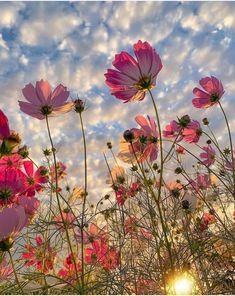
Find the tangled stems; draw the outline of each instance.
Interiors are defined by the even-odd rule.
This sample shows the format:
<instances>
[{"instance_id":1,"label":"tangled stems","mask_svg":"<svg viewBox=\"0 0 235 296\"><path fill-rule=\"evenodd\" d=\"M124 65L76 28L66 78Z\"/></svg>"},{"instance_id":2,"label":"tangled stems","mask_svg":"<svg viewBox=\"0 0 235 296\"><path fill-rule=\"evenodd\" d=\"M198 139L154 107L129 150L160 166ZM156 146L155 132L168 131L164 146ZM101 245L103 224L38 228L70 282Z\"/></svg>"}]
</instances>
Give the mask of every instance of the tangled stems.
<instances>
[{"instance_id":1,"label":"tangled stems","mask_svg":"<svg viewBox=\"0 0 235 296\"><path fill-rule=\"evenodd\" d=\"M223 113L226 124L228 131L230 146L231 154L232 158L232 162L233 176L234 189L233 196L235 200L235 174L234 161L233 148L232 137L230 128L228 120L225 112L223 108L221 103L219 102L218 102L222 112Z\"/></svg>"},{"instance_id":2,"label":"tangled stems","mask_svg":"<svg viewBox=\"0 0 235 296\"><path fill-rule=\"evenodd\" d=\"M163 151L162 138L161 129L160 120L157 107L151 91L152 90L148 90L149 93L152 101L156 116L158 128L159 137L160 145L160 176L158 192L158 200L156 200L162 225L165 238L167 246L168 246L168 250L171 262L171 266L173 270L174 268L173 263L171 250L171 246L168 240L164 223L160 205L161 191L162 186L163 182L163 176L164 160Z\"/></svg>"},{"instance_id":3,"label":"tangled stems","mask_svg":"<svg viewBox=\"0 0 235 296\"><path fill-rule=\"evenodd\" d=\"M10 250L8 250L8 252L10 260L14 274L16 282L22 294L24 294L24 292L20 284L17 274L14 263L14 261L11 254Z\"/></svg>"},{"instance_id":4,"label":"tangled stems","mask_svg":"<svg viewBox=\"0 0 235 296\"><path fill-rule=\"evenodd\" d=\"M55 149L51 135L48 118L48 116L46 116L46 122L49 139L51 144L53 157L55 169L55 190L57 202L60 214L65 231L68 244L71 252L72 258L74 264L76 276L78 282L79 288L80 286L79 279L76 261L73 251L72 246L69 235L66 223L64 219L60 202L59 198L58 189L58 179L57 168L57 164L55 152Z\"/></svg>"},{"instance_id":5,"label":"tangled stems","mask_svg":"<svg viewBox=\"0 0 235 296\"><path fill-rule=\"evenodd\" d=\"M83 203L82 208L82 212L81 231L81 246L82 272L82 293L84 290L84 277L85 273L84 266L84 233L83 231L84 227L85 209L86 205L87 187L87 155L86 144L86 140L85 135L83 122L82 118L82 114L83 113L79 112L80 121L82 133L84 150L84 168L85 178L84 183L85 181L84 191L85 191Z\"/></svg>"}]
</instances>

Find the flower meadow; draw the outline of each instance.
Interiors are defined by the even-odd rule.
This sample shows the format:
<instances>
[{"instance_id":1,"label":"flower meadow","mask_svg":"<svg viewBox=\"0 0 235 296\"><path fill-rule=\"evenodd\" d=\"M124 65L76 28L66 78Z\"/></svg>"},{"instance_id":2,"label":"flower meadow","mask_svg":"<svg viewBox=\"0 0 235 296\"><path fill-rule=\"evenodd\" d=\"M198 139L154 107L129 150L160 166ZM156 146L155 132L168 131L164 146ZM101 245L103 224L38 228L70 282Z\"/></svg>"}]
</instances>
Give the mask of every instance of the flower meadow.
<instances>
[{"instance_id":1,"label":"flower meadow","mask_svg":"<svg viewBox=\"0 0 235 296\"><path fill-rule=\"evenodd\" d=\"M53 89L48 81L42 80L28 84L21 89L24 100L19 101L19 110L44 125L48 135L48 148L42 147L43 154L40 164L32 159L28 148L19 134L12 129L7 117L7 110L0 110L0 294L168 294L233 294L235 290L235 213L234 209L235 187L235 152L230 124L223 107L226 91L218 76L203 77L195 84L190 101L192 108L201 108L202 118L193 118L188 114L180 114L162 127L157 100L151 90L157 86L157 78L164 66L158 53L147 41L139 41L133 46L134 55L123 51L115 56L111 66L103 76L113 98L120 100L120 108L131 108L135 101L148 100L152 108L151 114L135 114L136 125L124 131L120 141L119 153L115 155L111 142L107 142L107 151L104 155L104 163L107 168L107 185L111 192L101 197L95 205L89 196L86 135L84 127L83 114L88 111L85 102L79 98L72 100L68 88L60 84ZM84 162L84 183L71 188L66 184L69 177L66 164L58 161L58 151L52 136L53 116L60 116L63 121L63 114L69 111L79 118L82 135ZM227 130L228 140L222 147L210 126L210 118L205 118L203 114L209 108L215 108L223 114L224 120L221 124ZM187 171L187 165L191 161L193 170Z\"/></svg>"}]
</instances>

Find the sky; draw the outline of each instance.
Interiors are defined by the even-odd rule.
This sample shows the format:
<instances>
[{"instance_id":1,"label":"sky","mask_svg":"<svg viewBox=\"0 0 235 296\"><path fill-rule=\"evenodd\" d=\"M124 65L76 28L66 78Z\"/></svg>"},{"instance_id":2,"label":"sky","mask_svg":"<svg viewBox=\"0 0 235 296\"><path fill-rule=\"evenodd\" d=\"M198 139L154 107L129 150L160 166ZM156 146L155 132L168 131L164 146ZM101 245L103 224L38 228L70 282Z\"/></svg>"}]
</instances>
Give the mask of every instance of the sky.
<instances>
[{"instance_id":1,"label":"sky","mask_svg":"<svg viewBox=\"0 0 235 296\"><path fill-rule=\"evenodd\" d=\"M206 110L192 108L192 91L202 77L213 75L221 79L225 89L225 94L222 103L229 117L232 130L235 126L234 112L235 108L235 2L137 2L133 1L119 2L74 2L0 2L0 107L9 118L11 129L16 130L22 135L23 142L30 147L31 156L40 164L43 160L42 150L49 146L45 122L30 117L19 111L18 101L23 99L21 90L27 83L34 83L40 79L49 80L53 88L62 82L70 91L70 96L73 100L78 96L86 101L87 110L84 114L84 119L88 150L89 197L96 200L108 189L105 182L108 170L104 163L103 152L107 153L111 166L113 162L105 144L110 140L113 144L114 153L118 153L118 146L121 135L128 128L137 127L134 118L137 114L154 116L150 98L146 97L144 101L125 104L110 95L109 90L105 84L104 74L111 65L115 55L123 50L133 54L133 44L140 40L149 42L156 50L162 59L163 67L157 79L157 86L153 92L159 109L161 121L163 127L171 120L186 114L199 121L205 117L209 118L212 128L220 141L227 145L227 138L222 115L217 107ZM79 118L75 111L50 120L54 141L58 149L58 158L68 166L69 185L83 185L83 150Z\"/></svg>"}]
</instances>

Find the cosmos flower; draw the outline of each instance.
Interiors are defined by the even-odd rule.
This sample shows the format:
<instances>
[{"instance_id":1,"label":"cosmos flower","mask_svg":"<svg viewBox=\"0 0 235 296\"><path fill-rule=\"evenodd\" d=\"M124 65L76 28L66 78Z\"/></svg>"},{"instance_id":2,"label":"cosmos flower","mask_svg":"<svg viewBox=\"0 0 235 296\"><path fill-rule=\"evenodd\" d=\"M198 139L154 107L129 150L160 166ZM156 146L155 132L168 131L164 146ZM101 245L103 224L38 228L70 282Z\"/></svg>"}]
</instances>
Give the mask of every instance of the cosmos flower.
<instances>
[{"instance_id":1,"label":"cosmos flower","mask_svg":"<svg viewBox=\"0 0 235 296\"><path fill-rule=\"evenodd\" d=\"M6 170L0 170L0 206L12 204L14 202L15 202L18 196L25 189L23 180L19 175L17 170L10 168Z\"/></svg>"},{"instance_id":2,"label":"cosmos flower","mask_svg":"<svg viewBox=\"0 0 235 296\"><path fill-rule=\"evenodd\" d=\"M160 57L148 42L143 42L139 40L134 46L134 51L136 59L126 52L122 52L116 55L114 60L112 64L117 70L112 69L108 69L105 75L106 79L106 83L109 87L112 95L114 95L118 99L125 101L123 102L134 101L139 101L143 100L147 91L155 87L156 83L156 79L158 74L162 68L162 65Z\"/></svg>"},{"instance_id":3,"label":"cosmos flower","mask_svg":"<svg viewBox=\"0 0 235 296\"><path fill-rule=\"evenodd\" d=\"M18 154L15 154L11 155L7 155L0 158L0 166L1 170L2 170L10 168L20 169L20 168L22 165L22 157Z\"/></svg>"},{"instance_id":4,"label":"cosmos flower","mask_svg":"<svg viewBox=\"0 0 235 296\"><path fill-rule=\"evenodd\" d=\"M41 120L46 118L46 116L55 116L64 113L69 112L74 106L74 102L66 102L69 96L69 92L66 87L61 84L56 87L52 93L51 87L48 81L41 80L36 82L35 88L31 83L26 85L22 90L23 95L28 102L20 101L19 100L19 104L21 111L31 116Z\"/></svg>"},{"instance_id":5,"label":"cosmos flower","mask_svg":"<svg viewBox=\"0 0 235 296\"><path fill-rule=\"evenodd\" d=\"M65 223L67 229L70 229L74 227L74 223L76 222L76 218L72 212L68 209L66 209L62 211L63 221L61 215L61 214L56 215L54 219L56 223L56 227L60 230L65 230L64 224ZM64 223L63 222L64 219Z\"/></svg>"},{"instance_id":6,"label":"cosmos flower","mask_svg":"<svg viewBox=\"0 0 235 296\"><path fill-rule=\"evenodd\" d=\"M105 226L101 228L99 227L94 223L90 223L87 230L85 229L83 229L83 243L86 244L94 242L95 240L106 239L107 237L107 228L106 224ZM78 243L81 243L82 241L81 236L81 232L80 227L78 231L76 234L76 238Z\"/></svg>"},{"instance_id":7,"label":"cosmos flower","mask_svg":"<svg viewBox=\"0 0 235 296\"><path fill-rule=\"evenodd\" d=\"M93 242L91 247L85 249L85 263L88 264L92 264L92 265L97 263L101 265L104 269L109 270L116 269L119 264L120 257L118 252L117 252L115 248L109 248L107 242L103 239L99 240L97 240Z\"/></svg>"},{"instance_id":8,"label":"cosmos flower","mask_svg":"<svg viewBox=\"0 0 235 296\"><path fill-rule=\"evenodd\" d=\"M200 158L205 159L201 162L205 165L209 167L210 166L215 162L215 150L209 145L204 147L201 149L205 151L200 154Z\"/></svg>"},{"instance_id":9,"label":"cosmos flower","mask_svg":"<svg viewBox=\"0 0 235 296\"><path fill-rule=\"evenodd\" d=\"M23 207L18 205L14 205L11 207L7 207L0 210L0 241L1 243L5 241L10 239L14 239L14 237L18 235L19 232L23 229L27 222L27 217L26 219L25 211Z\"/></svg>"},{"instance_id":10,"label":"cosmos flower","mask_svg":"<svg viewBox=\"0 0 235 296\"><path fill-rule=\"evenodd\" d=\"M195 120L192 120L188 125L186 128L185 127L182 133L183 135L183 139L185 142L192 143L197 143L199 140L202 134L202 130L199 122Z\"/></svg>"},{"instance_id":11,"label":"cosmos flower","mask_svg":"<svg viewBox=\"0 0 235 296\"><path fill-rule=\"evenodd\" d=\"M36 266L36 269L41 272L46 273L50 270L52 270L54 265L56 253L51 247L48 242L44 242L44 241L41 235L37 235L35 238L36 243L36 247L30 244L26 244L25 247L27 250L27 252L23 252L21 256L22 258L26 260L25 262L25 266Z\"/></svg>"},{"instance_id":12,"label":"cosmos flower","mask_svg":"<svg viewBox=\"0 0 235 296\"><path fill-rule=\"evenodd\" d=\"M40 205L40 201L36 198L32 196L23 196L25 195L18 197L18 204L24 207L26 216L28 221L28 223L30 223L35 215L37 210Z\"/></svg>"},{"instance_id":13,"label":"cosmos flower","mask_svg":"<svg viewBox=\"0 0 235 296\"><path fill-rule=\"evenodd\" d=\"M174 138L178 136L181 130L181 128L179 124L174 120L172 120L166 127L164 131L163 129L163 136L167 138ZM182 139L182 135L181 137L177 139L177 143L178 142Z\"/></svg>"},{"instance_id":14,"label":"cosmos flower","mask_svg":"<svg viewBox=\"0 0 235 296\"><path fill-rule=\"evenodd\" d=\"M28 196L34 196L36 192L39 192L43 190L43 186L42 185L48 182L47 170L44 166L40 166L35 172L34 170L34 166L33 162L29 160L30 161L24 161L23 164L26 174L22 173L22 177L23 175L25 179L25 185L26 189L24 193L25 194Z\"/></svg>"},{"instance_id":15,"label":"cosmos flower","mask_svg":"<svg viewBox=\"0 0 235 296\"><path fill-rule=\"evenodd\" d=\"M64 261L63 264L64 267L63 268L59 270L58 275L59 276L65 280L65 281L70 283L72 284L76 283L77 280L76 275L76 269L74 263L72 259L72 255L70 254L69 254ZM76 264L77 266L77 271L82 273L81 262L77 260ZM77 258L77 256L74 257Z\"/></svg>"},{"instance_id":16,"label":"cosmos flower","mask_svg":"<svg viewBox=\"0 0 235 296\"><path fill-rule=\"evenodd\" d=\"M4 114L2 110L0 110L0 139L2 140L10 136L10 130L9 126L8 119L5 114Z\"/></svg>"},{"instance_id":17,"label":"cosmos flower","mask_svg":"<svg viewBox=\"0 0 235 296\"><path fill-rule=\"evenodd\" d=\"M179 199L183 194L184 196L184 189L183 185L179 182L173 181L169 181L166 185L167 190L169 191L170 195L171 196L175 199Z\"/></svg>"},{"instance_id":18,"label":"cosmos flower","mask_svg":"<svg viewBox=\"0 0 235 296\"><path fill-rule=\"evenodd\" d=\"M205 174L200 174L202 175L198 175L196 180L190 180L189 183L193 186L189 189L197 191L209 188L211 185L211 181L210 176Z\"/></svg>"},{"instance_id":19,"label":"cosmos flower","mask_svg":"<svg viewBox=\"0 0 235 296\"><path fill-rule=\"evenodd\" d=\"M62 180L67 174L66 172L67 168L62 162L57 162L57 174L58 180ZM52 175L52 180L55 181L55 167L56 166L52 165L50 171L51 177Z\"/></svg>"},{"instance_id":20,"label":"cosmos flower","mask_svg":"<svg viewBox=\"0 0 235 296\"><path fill-rule=\"evenodd\" d=\"M196 88L193 89L193 92L196 97L192 101L194 107L199 108L207 108L215 104L217 104L221 97L223 96L224 92L223 86L221 82L216 77L212 76L211 77L207 77L203 78L199 81L199 83L203 89L203 90Z\"/></svg>"}]
</instances>

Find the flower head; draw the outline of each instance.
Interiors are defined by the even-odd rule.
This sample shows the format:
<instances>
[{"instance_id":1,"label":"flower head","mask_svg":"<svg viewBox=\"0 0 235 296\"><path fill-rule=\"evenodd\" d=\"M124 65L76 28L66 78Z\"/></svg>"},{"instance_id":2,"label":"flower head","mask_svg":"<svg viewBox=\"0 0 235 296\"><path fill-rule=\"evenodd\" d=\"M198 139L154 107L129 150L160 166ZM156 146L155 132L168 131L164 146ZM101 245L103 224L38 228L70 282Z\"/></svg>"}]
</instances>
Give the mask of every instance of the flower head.
<instances>
[{"instance_id":1,"label":"flower head","mask_svg":"<svg viewBox=\"0 0 235 296\"><path fill-rule=\"evenodd\" d=\"M48 81L41 80L36 82L35 88L31 83L26 85L23 89L22 92L25 98L29 102L19 101L19 104L21 111L31 116L41 120L46 118L46 116L53 116L68 112L74 107L74 102L66 102L67 98L68 98L69 94L66 87L61 84L56 87L52 93L51 87Z\"/></svg>"},{"instance_id":2,"label":"flower head","mask_svg":"<svg viewBox=\"0 0 235 296\"><path fill-rule=\"evenodd\" d=\"M110 88L111 94L115 96L116 98L125 101L123 102L134 101L139 101L144 99L145 93L156 85L156 78L162 67L161 59L152 46L147 42L143 42L139 40L134 46L134 51L136 59L126 52L122 52L116 55L114 60L112 64L117 70L112 69L108 69L105 75L106 79L106 83Z\"/></svg>"},{"instance_id":3,"label":"flower head","mask_svg":"<svg viewBox=\"0 0 235 296\"><path fill-rule=\"evenodd\" d=\"M215 104L217 104L221 97L223 96L224 92L223 86L220 80L213 76L209 77L202 78L199 82L199 83L203 89L203 90L196 88L193 89L193 92L196 97L192 101L194 107L199 108L207 108Z\"/></svg>"},{"instance_id":4,"label":"flower head","mask_svg":"<svg viewBox=\"0 0 235 296\"><path fill-rule=\"evenodd\" d=\"M188 125L185 129L184 127L183 133L182 131L184 141L190 143L197 143L199 140L202 134L202 130L199 122L195 120L192 120Z\"/></svg>"},{"instance_id":5,"label":"flower head","mask_svg":"<svg viewBox=\"0 0 235 296\"><path fill-rule=\"evenodd\" d=\"M2 141L5 137L6 138L10 136L10 130L9 126L8 119L4 113L0 110L0 138Z\"/></svg>"},{"instance_id":6,"label":"flower head","mask_svg":"<svg viewBox=\"0 0 235 296\"><path fill-rule=\"evenodd\" d=\"M58 275L66 281L72 283L70 284L76 283L77 280L76 275L76 269L74 263L72 259L72 255L70 253L66 258L63 263L64 268L60 269L58 273ZM78 259L76 263L77 271L80 272L82 271L81 264L81 263Z\"/></svg>"},{"instance_id":7,"label":"flower head","mask_svg":"<svg viewBox=\"0 0 235 296\"><path fill-rule=\"evenodd\" d=\"M215 150L209 145L201 149L205 151L200 154L200 158L205 159L201 162L205 165L209 167L210 166L215 162Z\"/></svg>"}]
</instances>

